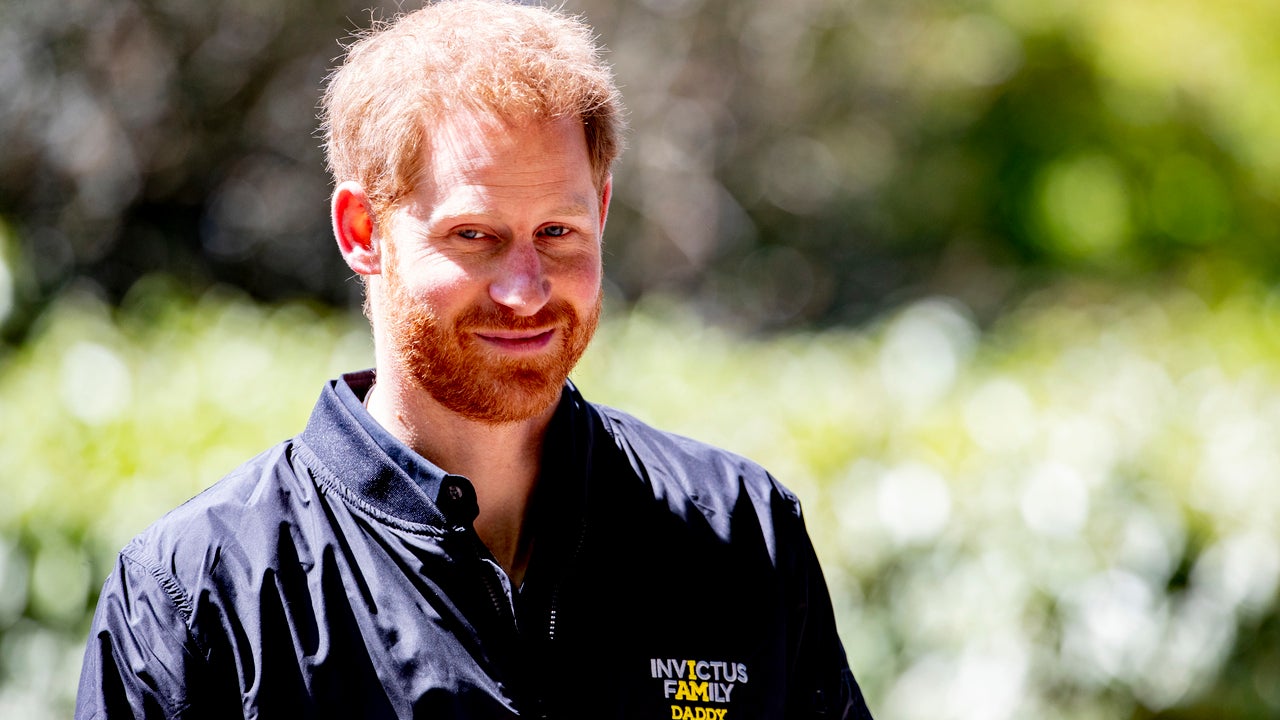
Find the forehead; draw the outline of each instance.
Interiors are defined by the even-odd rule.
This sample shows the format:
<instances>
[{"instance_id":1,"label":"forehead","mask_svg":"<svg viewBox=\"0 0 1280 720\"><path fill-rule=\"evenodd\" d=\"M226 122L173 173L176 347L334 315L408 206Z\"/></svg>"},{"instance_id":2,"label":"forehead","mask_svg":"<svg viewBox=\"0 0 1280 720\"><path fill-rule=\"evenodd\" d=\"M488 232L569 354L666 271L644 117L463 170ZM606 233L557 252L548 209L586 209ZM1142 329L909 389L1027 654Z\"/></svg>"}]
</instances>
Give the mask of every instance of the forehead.
<instances>
[{"instance_id":1,"label":"forehead","mask_svg":"<svg viewBox=\"0 0 1280 720\"><path fill-rule=\"evenodd\" d=\"M542 120L538 119L505 120L490 116L455 113L446 116L432 125L427 137L422 176L417 184L419 189L435 195L464 186L513 189L538 187L567 189L573 186L592 185L592 173L585 135L581 123L573 119Z\"/></svg>"}]
</instances>

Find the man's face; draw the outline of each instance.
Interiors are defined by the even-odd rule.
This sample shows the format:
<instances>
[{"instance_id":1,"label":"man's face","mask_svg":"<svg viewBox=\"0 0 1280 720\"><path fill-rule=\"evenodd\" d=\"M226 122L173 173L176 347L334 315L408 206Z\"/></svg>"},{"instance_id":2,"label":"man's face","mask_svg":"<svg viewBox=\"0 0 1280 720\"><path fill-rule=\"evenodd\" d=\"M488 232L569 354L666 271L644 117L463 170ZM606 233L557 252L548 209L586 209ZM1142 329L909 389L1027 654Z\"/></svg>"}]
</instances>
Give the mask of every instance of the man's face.
<instances>
[{"instance_id":1,"label":"man's face","mask_svg":"<svg viewBox=\"0 0 1280 720\"><path fill-rule=\"evenodd\" d=\"M585 350L595 330L601 306L601 239L610 188L599 190L594 185L582 126L574 121L532 122L516 125L457 118L442 123L432 135L425 175L417 190L390 212L382 237L385 258L381 296L373 310L393 362L441 405L470 419L497 424L531 418L556 403L566 376Z\"/></svg>"}]
</instances>

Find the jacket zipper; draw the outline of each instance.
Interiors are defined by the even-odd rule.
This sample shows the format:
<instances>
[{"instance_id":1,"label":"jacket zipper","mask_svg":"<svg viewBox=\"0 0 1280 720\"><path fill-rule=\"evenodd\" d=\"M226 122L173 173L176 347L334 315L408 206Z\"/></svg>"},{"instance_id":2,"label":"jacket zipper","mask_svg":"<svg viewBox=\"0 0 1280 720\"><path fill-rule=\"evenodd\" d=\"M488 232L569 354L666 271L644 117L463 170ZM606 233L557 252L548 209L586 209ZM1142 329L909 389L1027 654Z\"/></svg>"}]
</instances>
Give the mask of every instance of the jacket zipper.
<instances>
[{"instance_id":1,"label":"jacket zipper","mask_svg":"<svg viewBox=\"0 0 1280 720\"><path fill-rule=\"evenodd\" d=\"M514 607L501 588L501 582L496 575L502 571L477 536L472 532L475 545L476 559L486 568L482 575L484 585L496 614L502 619L510 623L512 630L518 632L518 626Z\"/></svg>"},{"instance_id":2,"label":"jacket zipper","mask_svg":"<svg viewBox=\"0 0 1280 720\"><path fill-rule=\"evenodd\" d=\"M508 614L507 603L503 602L502 595L500 588L496 587L498 582L492 572L486 572L484 576L484 584L496 613L505 620ZM514 612L510 613L513 626L515 625Z\"/></svg>"},{"instance_id":3,"label":"jacket zipper","mask_svg":"<svg viewBox=\"0 0 1280 720\"><path fill-rule=\"evenodd\" d=\"M558 578L553 588L549 604L548 619L546 630L546 638L549 643L554 643L557 638L557 629L560 595L563 579ZM578 557L585 543L587 525L584 518L581 524L577 542L566 564L571 565ZM546 699L539 695L535 700L535 706L537 710L537 717L541 720L548 720L551 716L546 706Z\"/></svg>"},{"instance_id":4,"label":"jacket zipper","mask_svg":"<svg viewBox=\"0 0 1280 720\"><path fill-rule=\"evenodd\" d=\"M549 607L547 633L547 640L553 643L556 639L557 633L558 609L562 579L558 579L552 591ZM567 565L572 565L576 560L584 547L587 527L585 518L581 524L576 545L568 560Z\"/></svg>"}]
</instances>

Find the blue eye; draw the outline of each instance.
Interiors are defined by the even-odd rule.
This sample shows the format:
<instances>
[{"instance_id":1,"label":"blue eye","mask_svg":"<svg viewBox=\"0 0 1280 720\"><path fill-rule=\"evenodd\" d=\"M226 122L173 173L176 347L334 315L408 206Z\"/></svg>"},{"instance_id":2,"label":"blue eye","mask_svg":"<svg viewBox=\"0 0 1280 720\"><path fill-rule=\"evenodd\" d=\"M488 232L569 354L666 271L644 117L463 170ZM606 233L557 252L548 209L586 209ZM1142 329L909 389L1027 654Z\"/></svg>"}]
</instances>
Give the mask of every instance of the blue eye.
<instances>
[{"instance_id":1,"label":"blue eye","mask_svg":"<svg viewBox=\"0 0 1280 720\"><path fill-rule=\"evenodd\" d=\"M465 239L474 240L482 239L486 237L485 233L479 230L471 228L458 230L457 235Z\"/></svg>"},{"instance_id":2,"label":"blue eye","mask_svg":"<svg viewBox=\"0 0 1280 720\"><path fill-rule=\"evenodd\" d=\"M543 235L551 237L562 237L569 234L572 231L568 228L563 226L548 226L541 231Z\"/></svg>"}]
</instances>

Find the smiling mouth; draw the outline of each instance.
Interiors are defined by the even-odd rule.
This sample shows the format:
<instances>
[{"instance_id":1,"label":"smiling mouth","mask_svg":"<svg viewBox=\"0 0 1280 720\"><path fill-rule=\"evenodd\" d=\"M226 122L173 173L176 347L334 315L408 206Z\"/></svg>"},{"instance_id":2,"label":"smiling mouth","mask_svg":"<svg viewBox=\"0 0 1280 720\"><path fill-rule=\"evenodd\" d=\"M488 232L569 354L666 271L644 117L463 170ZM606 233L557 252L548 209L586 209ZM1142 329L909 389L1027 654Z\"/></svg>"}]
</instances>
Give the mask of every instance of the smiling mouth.
<instances>
[{"instance_id":1,"label":"smiling mouth","mask_svg":"<svg viewBox=\"0 0 1280 720\"><path fill-rule=\"evenodd\" d=\"M541 350L549 345L555 334L555 328L538 331L519 331L499 330L475 332L475 336L486 343L497 348L510 351L525 352Z\"/></svg>"}]
</instances>

